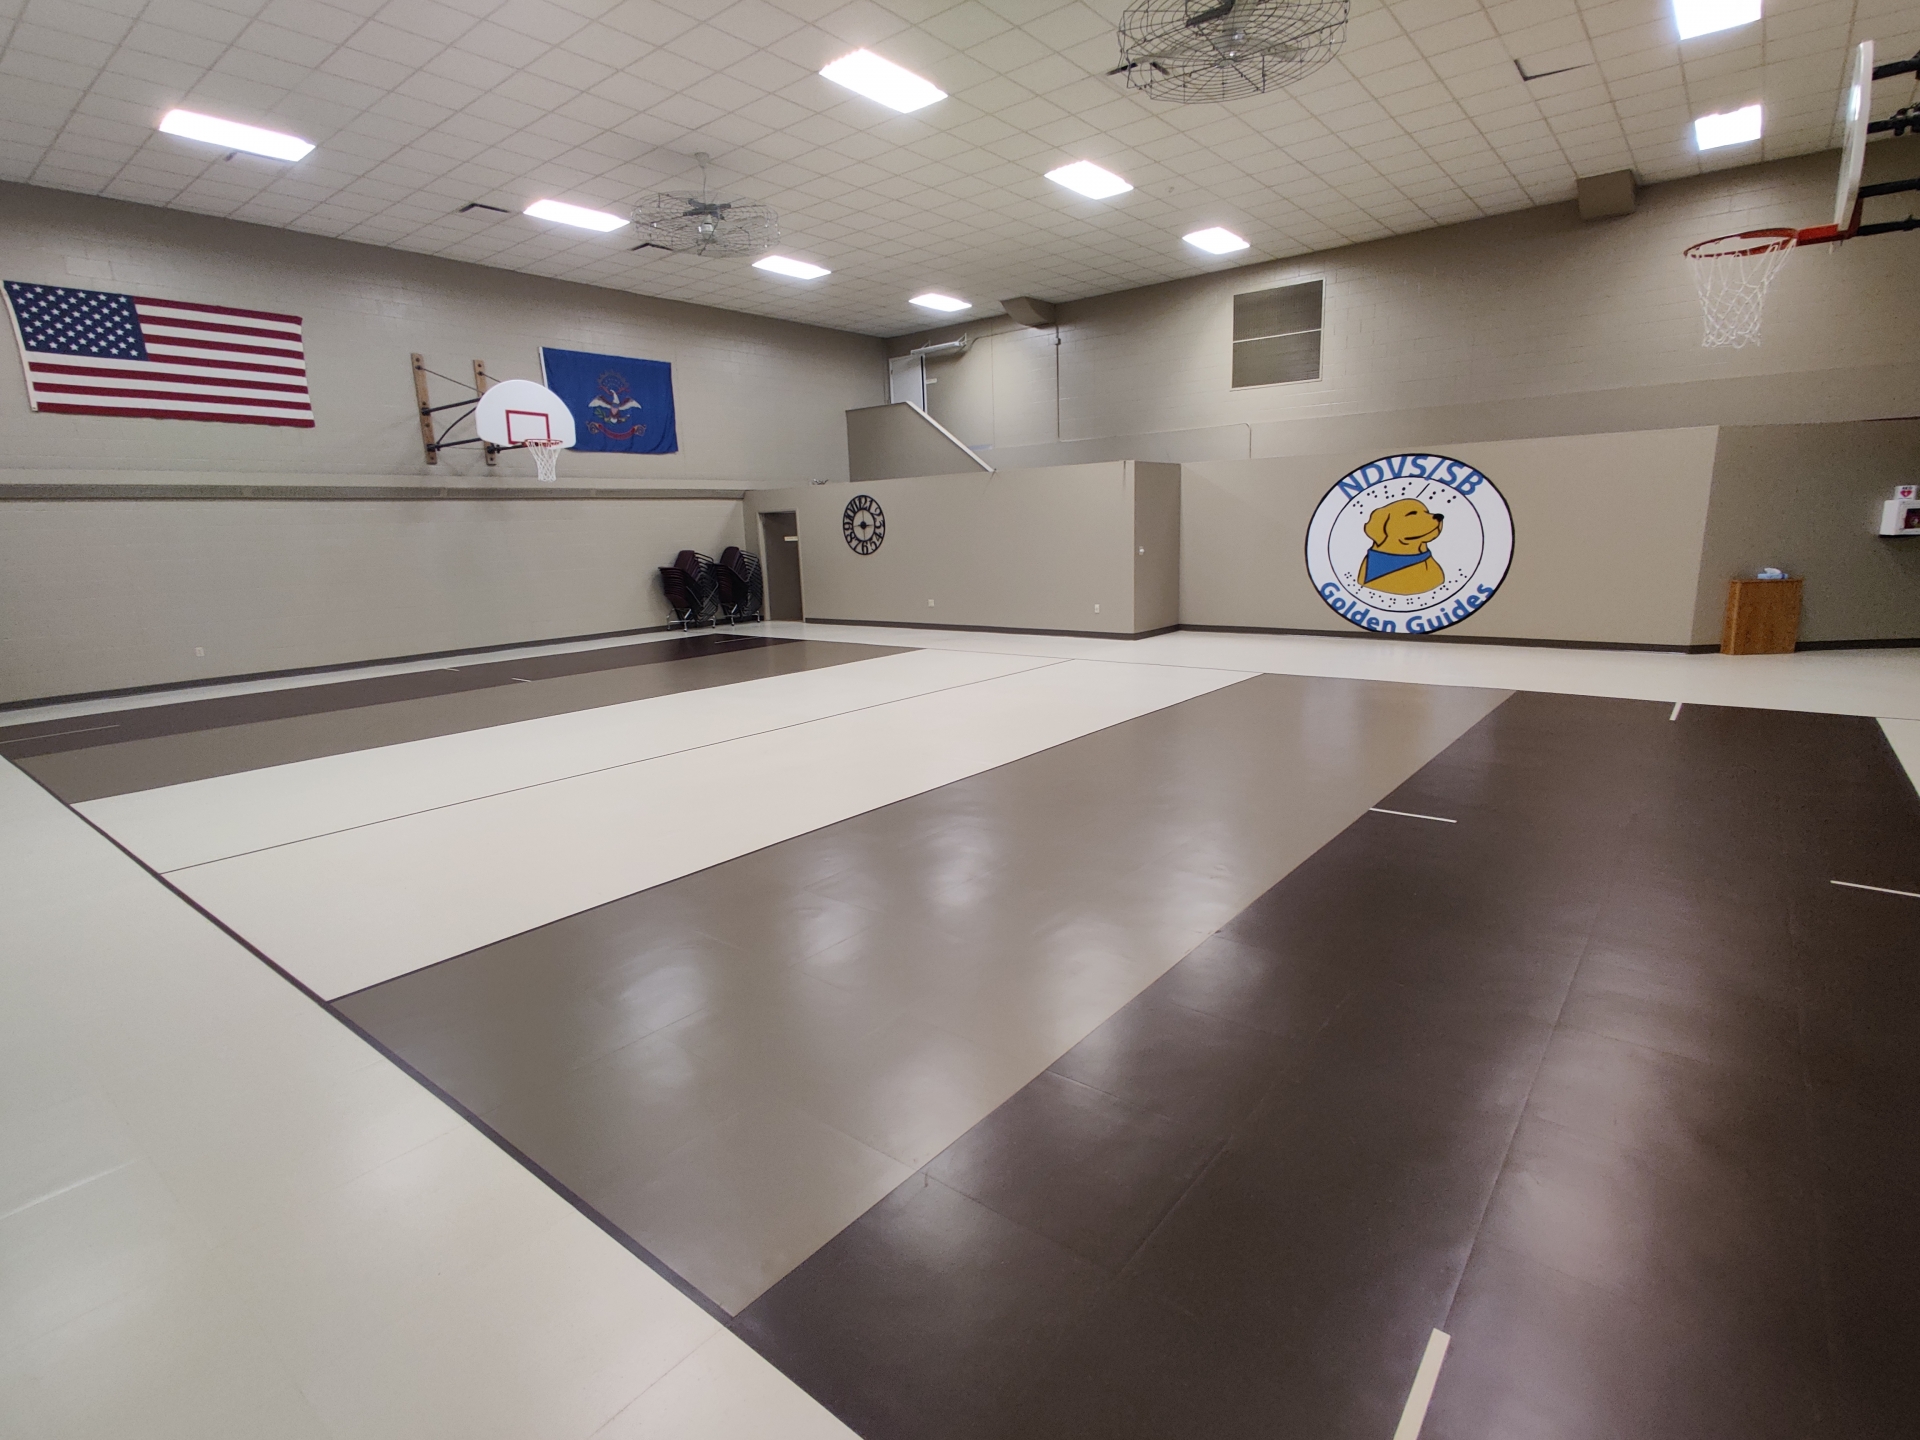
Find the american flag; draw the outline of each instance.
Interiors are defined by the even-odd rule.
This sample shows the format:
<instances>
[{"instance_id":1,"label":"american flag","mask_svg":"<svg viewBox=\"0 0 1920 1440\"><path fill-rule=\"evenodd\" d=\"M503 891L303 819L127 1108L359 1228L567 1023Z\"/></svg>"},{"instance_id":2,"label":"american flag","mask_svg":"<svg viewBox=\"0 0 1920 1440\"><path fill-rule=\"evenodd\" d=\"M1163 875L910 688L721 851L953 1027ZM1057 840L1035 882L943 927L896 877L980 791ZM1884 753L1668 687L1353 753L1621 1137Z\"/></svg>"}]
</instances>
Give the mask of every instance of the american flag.
<instances>
[{"instance_id":1,"label":"american flag","mask_svg":"<svg viewBox=\"0 0 1920 1440\"><path fill-rule=\"evenodd\" d=\"M300 316L6 280L4 287L14 317L33 409L47 412L313 427Z\"/></svg>"}]
</instances>

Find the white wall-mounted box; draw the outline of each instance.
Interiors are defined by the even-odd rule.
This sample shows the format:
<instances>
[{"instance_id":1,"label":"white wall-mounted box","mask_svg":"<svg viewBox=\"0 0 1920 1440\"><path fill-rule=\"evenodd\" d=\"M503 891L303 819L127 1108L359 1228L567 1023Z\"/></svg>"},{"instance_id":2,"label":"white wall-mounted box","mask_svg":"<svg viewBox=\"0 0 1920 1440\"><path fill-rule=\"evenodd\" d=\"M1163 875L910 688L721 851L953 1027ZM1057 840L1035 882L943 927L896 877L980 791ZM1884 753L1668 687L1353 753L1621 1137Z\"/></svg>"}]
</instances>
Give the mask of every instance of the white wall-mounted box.
<instances>
[{"instance_id":1,"label":"white wall-mounted box","mask_svg":"<svg viewBox=\"0 0 1920 1440\"><path fill-rule=\"evenodd\" d=\"M1897 498L1884 501L1878 533L1883 536L1920 536L1920 499L1906 498Z\"/></svg>"}]
</instances>

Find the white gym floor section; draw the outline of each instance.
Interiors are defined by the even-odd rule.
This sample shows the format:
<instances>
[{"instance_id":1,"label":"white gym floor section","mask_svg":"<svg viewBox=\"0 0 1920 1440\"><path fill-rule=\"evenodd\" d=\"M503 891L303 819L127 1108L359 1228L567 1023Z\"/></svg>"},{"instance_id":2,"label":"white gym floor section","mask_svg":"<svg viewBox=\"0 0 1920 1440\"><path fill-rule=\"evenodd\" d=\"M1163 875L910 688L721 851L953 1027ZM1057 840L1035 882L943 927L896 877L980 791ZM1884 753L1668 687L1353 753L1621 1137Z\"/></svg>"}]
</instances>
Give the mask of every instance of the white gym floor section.
<instances>
[{"instance_id":1,"label":"white gym floor section","mask_svg":"<svg viewBox=\"0 0 1920 1440\"><path fill-rule=\"evenodd\" d=\"M0 1126L12 1164L0 1183L0 1266L10 1278L0 1325L0 1404L14 1440L81 1434L188 1440L211 1434L423 1440L828 1437L852 1432L418 1083L166 889L105 836L10 765L0 765L0 922L8 1002L0 1011ZM345 992L490 940L1266 671L1878 716L1910 774L1920 773L1920 652L1895 649L1738 658L1181 632L1139 642L775 624L761 634L916 647L914 653L209 780L83 805L89 816L326 996ZM728 804L690 806L671 853L624 825L631 808L720 795ZM125 699L17 714L21 721L127 706ZM747 804L752 824L734 833L718 817ZM616 709L645 714L630 735Z\"/></svg>"}]
</instances>

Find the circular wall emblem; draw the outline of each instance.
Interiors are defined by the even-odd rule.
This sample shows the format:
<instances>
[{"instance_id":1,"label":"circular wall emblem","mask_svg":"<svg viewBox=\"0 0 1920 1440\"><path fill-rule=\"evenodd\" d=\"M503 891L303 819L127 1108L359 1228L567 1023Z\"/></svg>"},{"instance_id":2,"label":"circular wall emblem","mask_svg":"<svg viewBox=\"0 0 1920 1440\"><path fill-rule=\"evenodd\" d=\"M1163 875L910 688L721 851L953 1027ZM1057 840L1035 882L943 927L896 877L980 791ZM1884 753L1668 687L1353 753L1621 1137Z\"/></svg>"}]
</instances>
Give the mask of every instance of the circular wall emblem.
<instances>
[{"instance_id":1,"label":"circular wall emblem","mask_svg":"<svg viewBox=\"0 0 1920 1440\"><path fill-rule=\"evenodd\" d=\"M1400 454L1377 459L1341 478L1319 502L1307 529L1306 564L1313 585L1327 605L1355 626L1376 632L1430 634L1462 621L1490 600L1506 576L1513 550L1513 521L1504 498L1485 475L1463 462L1431 454Z\"/></svg>"},{"instance_id":2,"label":"circular wall emblem","mask_svg":"<svg viewBox=\"0 0 1920 1440\"><path fill-rule=\"evenodd\" d=\"M843 513L843 534L847 544L856 553L863 556L871 555L881 546L885 537L885 518L879 502L867 495L861 493L848 502Z\"/></svg>"}]
</instances>

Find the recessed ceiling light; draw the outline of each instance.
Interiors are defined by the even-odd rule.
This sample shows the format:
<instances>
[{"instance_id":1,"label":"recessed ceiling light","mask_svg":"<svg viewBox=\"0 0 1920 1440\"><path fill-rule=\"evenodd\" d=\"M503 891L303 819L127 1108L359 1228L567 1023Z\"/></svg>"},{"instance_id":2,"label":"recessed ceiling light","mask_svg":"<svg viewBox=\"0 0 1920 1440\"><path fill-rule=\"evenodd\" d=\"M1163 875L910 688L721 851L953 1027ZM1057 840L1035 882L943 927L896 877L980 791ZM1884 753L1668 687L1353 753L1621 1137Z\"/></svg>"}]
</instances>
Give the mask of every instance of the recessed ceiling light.
<instances>
[{"instance_id":1,"label":"recessed ceiling light","mask_svg":"<svg viewBox=\"0 0 1920 1440\"><path fill-rule=\"evenodd\" d=\"M550 199L541 199L528 206L523 213L531 217L603 233L619 229L630 223L627 218Z\"/></svg>"},{"instance_id":2,"label":"recessed ceiling light","mask_svg":"<svg viewBox=\"0 0 1920 1440\"><path fill-rule=\"evenodd\" d=\"M871 52L860 49L829 63L819 73L831 81L901 113L911 113L946 98L946 93L921 77Z\"/></svg>"},{"instance_id":3,"label":"recessed ceiling light","mask_svg":"<svg viewBox=\"0 0 1920 1440\"><path fill-rule=\"evenodd\" d=\"M1673 0L1673 14L1679 39L1684 40L1756 22L1762 17L1762 0Z\"/></svg>"},{"instance_id":4,"label":"recessed ceiling light","mask_svg":"<svg viewBox=\"0 0 1920 1440\"><path fill-rule=\"evenodd\" d=\"M1761 137L1763 126L1762 107L1757 103L1732 112L1711 114L1699 117L1694 122L1696 148L1701 151L1755 141Z\"/></svg>"},{"instance_id":5,"label":"recessed ceiling light","mask_svg":"<svg viewBox=\"0 0 1920 1440\"><path fill-rule=\"evenodd\" d=\"M973 307L970 302L936 292L926 292L911 298L909 303L922 308L947 313L962 311Z\"/></svg>"},{"instance_id":6,"label":"recessed ceiling light","mask_svg":"<svg viewBox=\"0 0 1920 1440\"><path fill-rule=\"evenodd\" d=\"M1248 249L1250 243L1236 234L1222 227L1210 227L1184 235L1183 239L1186 243L1210 254L1222 255Z\"/></svg>"},{"instance_id":7,"label":"recessed ceiling light","mask_svg":"<svg viewBox=\"0 0 1920 1440\"><path fill-rule=\"evenodd\" d=\"M163 116L157 127L162 132L241 151L287 161L298 161L313 151L315 145L300 138L176 108Z\"/></svg>"},{"instance_id":8,"label":"recessed ceiling light","mask_svg":"<svg viewBox=\"0 0 1920 1440\"><path fill-rule=\"evenodd\" d=\"M754 268L798 279L816 279L832 273L829 269L780 255L769 255L753 262Z\"/></svg>"},{"instance_id":9,"label":"recessed ceiling light","mask_svg":"<svg viewBox=\"0 0 1920 1440\"><path fill-rule=\"evenodd\" d=\"M1129 182L1097 165L1083 159L1047 172L1045 178L1089 198L1102 199L1125 193L1134 188Z\"/></svg>"}]
</instances>

